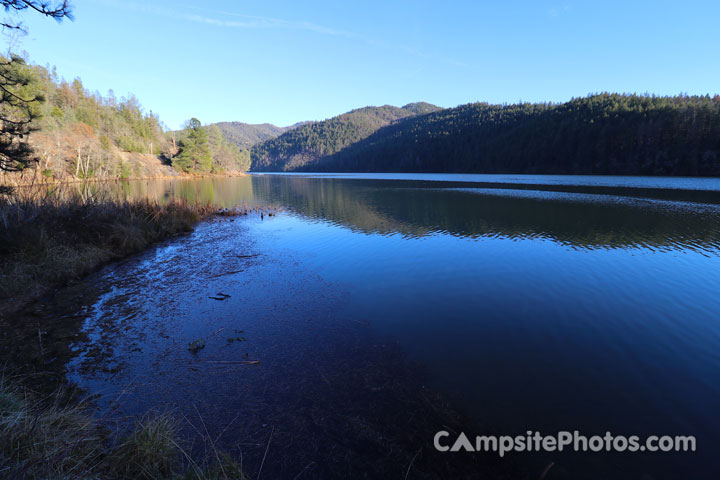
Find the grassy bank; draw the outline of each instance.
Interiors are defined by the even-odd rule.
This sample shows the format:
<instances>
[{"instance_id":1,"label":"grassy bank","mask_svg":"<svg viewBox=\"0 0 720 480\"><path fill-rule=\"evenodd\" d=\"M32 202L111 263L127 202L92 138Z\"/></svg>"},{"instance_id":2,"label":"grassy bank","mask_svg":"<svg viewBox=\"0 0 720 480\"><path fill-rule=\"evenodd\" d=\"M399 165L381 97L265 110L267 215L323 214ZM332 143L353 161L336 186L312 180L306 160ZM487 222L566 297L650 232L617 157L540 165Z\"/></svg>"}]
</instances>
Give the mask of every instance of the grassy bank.
<instances>
[{"instance_id":1,"label":"grassy bank","mask_svg":"<svg viewBox=\"0 0 720 480\"><path fill-rule=\"evenodd\" d=\"M147 416L137 421L131 430L123 432L112 432L91 415L86 405L69 399L60 394L42 397L0 378L0 478L29 479L171 479L246 479L240 468L234 461L212 449L208 460L199 462L189 456L190 446L184 445L178 433L179 425L171 416L159 414Z\"/></svg>"},{"instance_id":2,"label":"grassy bank","mask_svg":"<svg viewBox=\"0 0 720 480\"><path fill-rule=\"evenodd\" d=\"M31 173L21 172L0 172L0 188L6 189L27 188L33 188L83 183L83 184L92 183L123 182L143 180L169 179L173 180L184 179L211 178L241 177L249 175L246 172L235 171L220 173L190 173L178 172L174 170L168 170L168 173L156 174L148 174L136 176L111 177L80 178L72 176L68 176L61 178L49 177L45 177L35 169Z\"/></svg>"},{"instance_id":3,"label":"grassy bank","mask_svg":"<svg viewBox=\"0 0 720 480\"><path fill-rule=\"evenodd\" d=\"M42 190L33 192L24 191L0 196L0 313L9 318L21 313L22 307L55 288L82 277L107 263L136 253L159 241L189 232L201 220L210 216L246 214L247 210L221 210L210 205L197 205L176 201L163 204L147 200L121 201L108 198L84 199L77 195L61 195ZM245 477L232 459L206 447L213 454L200 461L189 454L197 445L185 445L179 433L180 424L167 414L148 415L136 421L133 428L124 427L117 431L108 430L108 420L96 417L89 405L68 394L40 394L23 387L20 382L8 382L0 375L0 478L57 479L241 479Z\"/></svg>"},{"instance_id":4,"label":"grassy bank","mask_svg":"<svg viewBox=\"0 0 720 480\"><path fill-rule=\"evenodd\" d=\"M0 313L12 312L55 287L79 278L109 262L138 252L155 242L190 231L199 220L215 212L215 207L189 204L175 201L165 204L144 200L134 201L121 201L109 199L84 199L77 196L60 196L47 191L41 193L18 193L0 196Z\"/></svg>"}]
</instances>

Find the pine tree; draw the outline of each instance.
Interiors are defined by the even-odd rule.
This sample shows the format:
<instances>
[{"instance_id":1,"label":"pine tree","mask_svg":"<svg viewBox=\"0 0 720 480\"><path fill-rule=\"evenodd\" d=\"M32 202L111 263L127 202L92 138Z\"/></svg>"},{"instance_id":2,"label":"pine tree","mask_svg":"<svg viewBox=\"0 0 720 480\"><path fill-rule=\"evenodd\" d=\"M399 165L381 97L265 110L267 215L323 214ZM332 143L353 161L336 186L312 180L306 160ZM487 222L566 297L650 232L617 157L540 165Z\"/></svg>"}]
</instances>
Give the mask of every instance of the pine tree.
<instances>
[{"instance_id":1,"label":"pine tree","mask_svg":"<svg viewBox=\"0 0 720 480\"><path fill-rule=\"evenodd\" d=\"M13 55L10 59L0 58L0 170L10 171L23 169L32 159L33 150L27 142L27 137L31 131L36 129L32 122L40 116L40 105L44 98L40 92L38 82L22 58Z\"/></svg>"},{"instance_id":2,"label":"pine tree","mask_svg":"<svg viewBox=\"0 0 720 480\"><path fill-rule=\"evenodd\" d=\"M32 149L27 142L28 134L32 131L31 122L40 116L39 104L45 99L34 88L34 80L23 59L11 54L8 58L0 58L0 170L21 170L32 161ZM0 7L10 14L17 14L24 11L32 11L59 21L66 17L72 19L70 6L66 0L57 3L41 0L0 0ZM22 24L10 20L0 21L0 28L4 30L15 30L28 33Z\"/></svg>"},{"instance_id":3,"label":"pine tree","mask_svg":"<svg viewBox=\"0 0 720 480\"><path fill-rule=\"evenodd\" d=\"M207 132L198 119L192 118L187 122L183 139L180 143L180 151L176 157L172 161L173 167L180 171L189 172L210 172L212 168L212 160Z\"/></svg>"}]
</instances>

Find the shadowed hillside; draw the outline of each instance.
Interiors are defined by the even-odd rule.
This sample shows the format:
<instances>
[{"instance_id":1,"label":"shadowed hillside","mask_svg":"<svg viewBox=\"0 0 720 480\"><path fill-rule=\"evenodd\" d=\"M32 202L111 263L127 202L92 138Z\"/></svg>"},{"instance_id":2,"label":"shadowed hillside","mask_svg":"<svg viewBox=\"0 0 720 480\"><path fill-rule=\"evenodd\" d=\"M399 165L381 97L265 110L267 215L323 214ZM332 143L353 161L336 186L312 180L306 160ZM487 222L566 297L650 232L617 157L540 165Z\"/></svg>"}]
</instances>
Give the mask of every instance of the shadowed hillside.
<instances>
[{"instance_id":1,"label":"shadowed hillside","mask_svg":"<svg viewBox=\"0 0 720 480\"><path fill-rule=\"evenodd\" d=\"M485 103L470 104L405 118L382 127L366 137L335 149L315 150L308 161L297 161L285 152L307 152L305 145L324 145L333 141L334 131L313 130L314 138L283 136L282 150L277 148L278 144L261 144L257 151L263 154L253 168L261 171L269 159L274 161L269 170L372 172L449 172L585 174L699 175L704 176L720 175L720 96L691 96L664 97L610 94L600 94L577 99L561 104L542 103L536 104L492 105Z\"/></svg>"},{"instance_id":2,"label":"shadowed hillside","mask_svg":"<svg viewBox=\"0 0 720 480\"><path fill-rule=\"evenodd\" d=\"M257 145L252 150L252 168L256 171L285 171L298 169L304 167L312 169L320 159L333 154L367 137L380 128L402 119L419 114L438 110L438 107L425 103L413 103L401 108L390 106L360 108L327 120L302 125L276 138Z\"/></svg>"}]
</instances>

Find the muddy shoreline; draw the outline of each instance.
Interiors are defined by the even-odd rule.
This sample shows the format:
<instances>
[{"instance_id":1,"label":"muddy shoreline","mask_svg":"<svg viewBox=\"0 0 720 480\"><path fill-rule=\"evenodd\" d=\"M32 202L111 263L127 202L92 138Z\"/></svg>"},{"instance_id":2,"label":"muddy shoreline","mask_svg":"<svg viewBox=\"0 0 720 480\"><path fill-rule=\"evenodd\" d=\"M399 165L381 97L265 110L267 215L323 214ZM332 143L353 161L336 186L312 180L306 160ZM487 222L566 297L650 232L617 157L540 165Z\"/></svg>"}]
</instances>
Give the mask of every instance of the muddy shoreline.
<instances>
[{"instance_id":1,"label":"muddy shoreline","mask_svg":"<svg viewBox=\"0 0 720 480\"><path fill-rule=\"evenodd\" d=\"M213 227L235 235L244 220L201 224L197 234L162 242L141 254L104 267L100 271L35 303L20 314L3 320L4 363L8 371L23 372L34 383L48 389L60 386L75 388L76 369L69 378L67 366L77 361L79 354L91 355L85 359L88 378L115 378L122 388L112 393L88 390L87 384L77 389L78 398L95 394L99 414L117 425L151 410L168 411L184 419L186 436L191 439L202 425L217 441L217 447L242 460L246 473L254 476L263 464L262 475L267 478L379 478L391 477L426 478L527 478L514 459L499 459L493 454L452 454L436 452L431 442L437 430L480 432L479 426L452 408L448 401L425 386L424 368L405 359L402 349L390 339L378 338L363 325L341 319L331 325L326 323L336 298L300 319L301 329L291 325L284 332L275 324L262 333L251 327L244 327L250 356L262 360L259 365L217 365L206 360L245 358L239 351L235 357L222 334L209 342L208 349L195 356L186 351L185 341L173 331L171 318L157 322L168 328L174 347L169 370L184 369L183 375L167 377L170 373L151 378L167 381L167 385L148 388L142 379L122 380L125 366L114 357L128 360L146 354L150 344L122 345L127 339L149 335L154 327L143 331L143 318L122 320L114 327L103 327L108 338L92 341L93 331L87 329L88 323L101 319L92 307L108 292L107 279L137 270L139 264L169 265L159 252L191 249L210 240L205 237ZM247 255L258 254L260 259L250 259L246 268L252 272L251 263L267 261L248 244ZM203 396L204 391L217 392L218 396ZM199 441L197 455L206 454ZM217 239L218 249L223 241L222 233ZM255 347L255 338L265 342ZM138 312L127 310L128 318Z\"/></svg>"}]
</instances>

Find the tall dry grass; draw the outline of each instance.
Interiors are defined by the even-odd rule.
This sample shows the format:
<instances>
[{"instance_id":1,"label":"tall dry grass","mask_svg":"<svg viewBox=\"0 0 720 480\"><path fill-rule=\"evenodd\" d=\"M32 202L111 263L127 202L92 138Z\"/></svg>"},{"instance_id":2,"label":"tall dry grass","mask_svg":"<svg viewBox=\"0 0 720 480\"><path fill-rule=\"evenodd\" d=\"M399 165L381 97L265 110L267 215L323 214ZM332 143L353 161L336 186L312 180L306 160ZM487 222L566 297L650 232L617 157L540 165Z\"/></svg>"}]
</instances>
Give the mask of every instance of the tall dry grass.
<instances>
[{"instance_id":1,"label":"tall dry grass","mask_svg":"<svg viewBox=\"0 0 720 480\"><path fill-rule=\"evenodd\" d=\"M112 432L93 416L89 406L58 393L42 397L0 376L0 479L89 479L102 480L143 479L164 480L168 479L229 480L243 480L247 478L238 464L226 455L217 454L202 461L191 459L179 434L179 423L169 414L149 414L137 421L132 429L126 432Z\"/></svg>"},{"instance_id":2,"label":"tall dry grass","mask_svg":"<svg viewBox=\"0 0 720 480\"><path fill-rule=\"evenodd\" d=\"M50 288L81 277L108 262L138 252L154 242L191 231L200 219L215 212L214 206L196 205L178 201L162 204L147 200L132 201L98 197L84 198L77 194L61 195L46 190L17 191L10 195L0 195L0 312L10 304L15 307L41 295Z\"/></svg>"}]
</instances>

